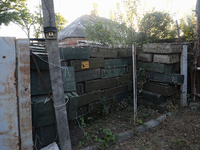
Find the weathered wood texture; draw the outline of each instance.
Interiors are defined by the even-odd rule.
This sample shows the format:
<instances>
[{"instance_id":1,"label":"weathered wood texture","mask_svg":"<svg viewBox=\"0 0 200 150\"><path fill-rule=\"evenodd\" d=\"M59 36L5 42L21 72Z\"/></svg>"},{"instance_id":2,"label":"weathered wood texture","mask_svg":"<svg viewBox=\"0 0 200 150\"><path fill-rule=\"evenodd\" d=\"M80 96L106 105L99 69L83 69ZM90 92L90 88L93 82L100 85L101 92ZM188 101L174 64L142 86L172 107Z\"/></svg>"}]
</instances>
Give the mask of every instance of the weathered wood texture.
<instances>
[{"instance_id":1,"label":"weathered wood texture","mask_svg":"<svg viewBox=\"0 0 200 150\"><path fill-rule=\"evenodd\" d=\"M114 68L110 69L101 69L101 77L102 79L114 77L121 76L125 74L125 68Z\"/></svg>"},{"instance_id":2,"label":"weathered wood texture","mask_svg":"<svg viewBox=\"0 0 200 150\"><path fill-rule=\"evenodd\" d=\"M149 82L151 81L147 82L143 85L143 89L150 92L159 94L165 96L169 96L174 95L178 93L178 87L175 87L175 85L171 85L163 83L155 82Z\"/></svg>"},{"instance_id":3,"label":"weathered wood texture","mask_svg":"<svg viewBox=\"0 0 200 150\"><path fill-rule=\"evenodd\" d=\"M76 86L77 94L80 95L84 93L84 84L82 83L77 83Z\"/></svg>"},{"instance_id":4,"label":"weathered wood texture","mask_svg":"<svg viewBox=\"0 0 200 150\"><path fill-rule=\"evenodd\" d=\"M118 49L113 49L116 50L118 53L118 57L131 57L132 56L132 52L131 48L116 48Z\"/></svg>"},{"instance_id":5,"label":"weathered wood texture","mask_svg":"<svg viewBox=\"0 0 200 150\"><path fill-rule=\"evenodd\" d=\"M76 91L75 76L74 72L74 68L70 66L68 67L63 67L62 71L63 83L64 87L64 91L67 92Z\"/></svg>"},{"instance_id":6,"label":"weathered wood texture","mask_svg":"<svg viewBox=\"0 0 200 150\"><path fill-rule=\"evenodd\" d=\"M75 71L81 71L87 69L92 69L103 68L104 66L104 59L102 58L92 58L88 60L71 60L70 62L70 66L73 66ZM89 62L89 68L86 68L82 67L82 62L84 62L87 61Z\"/></svg>"},{"instance_id":7,"label":"weathered wood texture","mask_svg":"<svg viewBox=\"0 0 200 150\"><path fill-rule=\"evenodd\" d=\"M43 84L41 80L37 71L35 70L31 70L31 93L32 97L34 95L44 94L48 94L47 93ZM45 83L50 93L52 92L50 78L49 70L41 70L41 73L43 77Z\"/></svg>"},{"instance_id":8,"label":"weathered wood texture","mask_svg":"<svg viewBox=\"0 0 200 150\"><path fill-rule=\"evenodd\" d=\"M101 77L101 75L100 71L101 73L100 69L91 69L93 70L88 70L77 72L75 74L75 78L76 82L81 82L89 80L97 79Z\"/></svg>"},{"instance_id":9,"label":"weathered wood texture","mask_svg":"<svg viewBox=\"0 0 200 150\"><path fill-rule=\"evenodd\" d=\"M59 48L60 54L60 58L63 59L69 60L70 59L89 59L90 55L90 51L89 47L74 47L76 48L70 47L66 47L68 48Z\"/></svg>"},{"instance_id":10,"label":"weathered wood texture","mask_svg":"<svg viewBox=\"0 0 200 150\"><path fill-rule=\"evenodd\" d=\"M106 49L102 48L91 48L90 51L90 57L105 58L116 58L118 56L118 52L115 50Z\"/></svg>"},{"instance_id":11,"label":"weathered wood texture","mask_svg":"<svg viewBox=\"0 0 200 150\"><path fill-rule=\"evenodd\" d=\"M113 78L103 79L96 80L86 81L85 84L85 92L89 92L92 91L105 89L114 87L125 84L130 82L130 78L132 78L132 75L128 74L127 74L125 75L124 75L120 77Z\"/></svg>"},{"instance_id":12,"label":"weathered wood texture","mask_svg":"<svg viewBox=\"0 0 200 150\"><path fill-rule=\"evenodd\" d=\"M170 72L170 74L173 70L173 65L169 64L171 65L167 64L165 64L151 63L143 62L139 61L137 63L137 69L143 68L147 71L151 71L163 73L166 72Z\"/></svg>"},{"instance_id":13,"label":"weathered wood texture","mask_svg":"<svg viewBox=\"0 0 200 150\"><path fill-rule=\"evenodd\" d=\"M154 103L155 104L162 104L160 103L166 102L167 97L163 96L159 94L154 93L143 90L142 90L141 94L142 100L143 100Z\"/></svg>"},{"instance_id":14,"label":"weathered wood texture","mask_svg":"<svg viewBox=\"0 0 200 150\"><path fill-rule=\"evenodd\" d=\"M138 56L138 60L142 61L151 62L152 62L152 58L153 54L145 53L139 53Z\"/></svg>"},{"instance_id":15,"label":"weathered wood texture","mask_svg":"<svg viewBox=\"0 0 200 150\"><path fill-rule=\"evenodd\" d=\"M165 55L161 54L163 55L159 54L154 54L153 59L154 62L161 63L170 64L177 63L180 61L180 57L179 59L180 55L178 54L171 54Z\"/></svg>"},{"instance_id":16,"label":"weathered wood texture","mask_svg":"<svg viewBox=\"0 0 200 150\"><path fill-rule=\"evenodd\" d=\"M117 68L124 67L128 66L128 60L126 59L105 59L104 62L104 68Z\"/></svg>"},{"instance_id":17,"label":"weathered wood texture","mask_svg":"<svg viewBox=\"0 0 200 150\"><path fill-rule=\"evenodd\" d=\"M160 82L172 84L176 84L178 85L182 84L184 79L184 75L179 74L167 73L160 73L152 72L148 72L147 78L150 80Z\"/></svg>"},{"instance_id":18,"label":"weathered wood texture","mask_svg":"<svg viewBox=\"0 0 200 150\"><path fill-rule=\"evenodd\" d=\"M151 43L147 44L143 44L143 52L156 53L180 53L181 51L181 45L172 43Z\"/></svg>"},{"instance_id":19,"label":"weathered wood texture","mask_svg":"<svg viewBox=\"0 0 200 150\"><path fill-rule=\"evenodd\" d=\"M49 64L47 63L48 61L47 55L43 54L37 54L36 56L35 54L35 59L40 70L43 69L49 69ZM36 69L35 65L31 57L30 59L30 69L33 70L31 69Z\"/></svg>"},{"instance_id":20,"label":"weathered wood texture","mask_svg":"<svg viewBox=\"0 0 200 150\"><path fill-rule=\"evenodd\" d=\"M65 93L65 97L68 101L69 99L68 107L67 111L68 109L68 118L69 120L74 119L75 119L77 114L76 115L79 101L79 95L75 92L68 92L70 93Z\"/></svg>"}]
</instances>

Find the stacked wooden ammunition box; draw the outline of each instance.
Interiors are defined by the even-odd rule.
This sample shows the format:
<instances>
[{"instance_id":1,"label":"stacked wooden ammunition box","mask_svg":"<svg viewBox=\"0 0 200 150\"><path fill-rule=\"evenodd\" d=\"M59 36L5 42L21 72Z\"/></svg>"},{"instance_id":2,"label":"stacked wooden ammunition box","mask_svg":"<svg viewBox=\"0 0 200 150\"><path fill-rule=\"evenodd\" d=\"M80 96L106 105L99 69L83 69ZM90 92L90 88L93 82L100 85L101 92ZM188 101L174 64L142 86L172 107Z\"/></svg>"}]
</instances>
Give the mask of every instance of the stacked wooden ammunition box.
<instances>
[{"instance_id":1,"label":"stacked wooden ammunition box","mask_svg":"<svg viewBox=\"0 0 200 150\"><path fill-rule=\"evenodd\" d=\"M143 47L143 53L138 53L137 69L143 68L147 71L147 75L148 81L144 84L143 89L141 93L142 98L141 103L150 106L148 102L154 104L154 108L158 108L158 111L163 112L165 111L166 101L172 96L178 93L178 86L176 85L179 85L183 83L184 76L180 75L180 71L179 67L180 65L180 61L181 45L167 43L169 44L163 44L152 43L150 44L144 44Z\"/></svg>"}]
</instances>

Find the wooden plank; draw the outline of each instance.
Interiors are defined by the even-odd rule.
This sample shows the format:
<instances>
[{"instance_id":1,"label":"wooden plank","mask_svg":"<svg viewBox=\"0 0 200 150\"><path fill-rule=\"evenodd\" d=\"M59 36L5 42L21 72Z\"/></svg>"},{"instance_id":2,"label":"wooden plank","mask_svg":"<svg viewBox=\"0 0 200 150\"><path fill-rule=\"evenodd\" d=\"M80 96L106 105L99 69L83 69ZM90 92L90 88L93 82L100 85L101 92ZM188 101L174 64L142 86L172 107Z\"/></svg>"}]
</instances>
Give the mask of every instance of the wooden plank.
<instances>
[{"instance_id":1,"label":"wooden plank","mask_svg":"<svg viewBox=\"0 0 200 150\"><path fill-rule=\"evenodd\" d=\"M51 80L52 89L54 105L55 109L56 118L58 134L60 147L63 150L71 150L71 145L69 129L68 122L67 113L65 105L65 101L63 84L61 71L60 56L59 50L58 47L57 35L57 31L53 33L53 38L48 36L50 32L49 33L45 33L46 39L46 47L48 54L49 67ZM43 17L44 23L44 28L50 28L56 28L55 17L54 7L53 0L47 0L49 1L42 0Z\"/></svg>"},{"instance_id":2,"label":"wooden plank","mask_svg":"<svg viewBox=\"0 0 200 150\"><path fill-rule=\"evenodd\" d=\"M102 79L114 77L121 76L125 74L125 68L114 68L110 69L101 69L101 77Z\"/></svg>"},{"instance_id":3,"label":"wooden plank","mask_svg":"<svg viewBox=\"0 0 200 150\"><path fill-rule=\"evenodd\" d=\"M104 68L117 68L124 67L128 66L128 60L126 59L105 59L104 62Z\"/></svg>"},{"instance_id":4,"label":"wooden plank","mask_svg":"<svg viewBox=\"0 0 200 150\"><path fill-rule=\"evenodd\" d=\"M118 57L131 57L132 56L132 52L131 48L115 48L117 49L113 49L116 50L118 53Z\"/></svg>"},{"instance_id":5,"label":"wooden plank","mask_svg":"<svg viewBox=\"0 0 200 150\"><path fill-rule=\"evenodd\" d=\"M75 74L75 79L76 83L85 81L90 80L96 79L100 78L100 69L99 68L97 69L88 70L77 72Z\"/></svg>"},{"instance_id":6,"label":"wooden plank","mask_svg":"<svg viewBox=\"0 0 200 150\"><path fill-rule=\"evenodd\" d=\"M85 92L90 92L92 91L105 89L114 87L125 84L130 82L130 75L128 74L126 75L122 75L124 76L114 78L102 79L87 81L85 83Z\"/></svg>"},{"instance_id":7,"label":"wooden plank","mask_svg":"<svg viewBox=\"0 0 200 150\"><path fill-rule=\"evenodd\" d=\"M170 43L150 43L146 44L143 44L143 52L156 53L162 53L160 54L167 53L180 53L181 51L181 46L180 44Z\"/></svg>"},{"instance_id":8,"label":"wooden plank","mask_svg":"<svg viewBox=\"0 0 200 150\"><path fill-rule=\"evenodd\" d=\"M84 84L82 83L77 83L76 86L77 94L80 95L84 93Z\"/></svg>"},{"instance_id":9,"label":"wooden plank","mask_svg":"<svg viewBox=\"0 0 200 150\"><path fill-rule=\"evenodd\" d=\"M63 81L64 89L65 92L69 92L76 91L75 76L74 72L74 68L70 66L68 67L63 67L62 72Z\"/></svg>"},{"instance_id":10,"label":"wooden plank","mask_svg":"<svg viewBox=\"0 0 200 150\"><path fill-rule=\"evenodd\" d=\"M178 90L178 87L175 87L175 85L171 85L163 83L155 82L148 81L150 82L146 82L143 86L143 89L150 92L159 94L165 96L169 96L177 94Z\"/></svg>"},{"instance_id":11,"label":"wooden plank","mask_svg":"<svg viewBox=\"0 0 200 150\"><path fill-rule=\"evenodd\" d=\"M183 48L181 56L181 61L180 66L181 70L181 74L184 75L184 80L182 85L181 86L181 94L180 92L181 96L180 97L181 101L181 105L183 106L187 106L187 45L183 45Z\"/></svg>"},{"instance_id":12,"label":"wooden plank","mask_svg":"<svg viewBox=\"0 0 200 150\"><path fill-rule=\"evenodd\" d=\"M104 59L102 58L92 58L86 61L88 61L89 61L89 65L89 69L92 69L103 68L104 66ZM82 68L82 62L83 62L86 60L70 60L70 66L73 66L75 71L81 71L87 69L88 69L88 68Z\"/></svg>"},{"instance_id":13,"label":"wooden plank","mask_svg":"<svg viewBox=\"0 0 200 150\"><path fill-rule=\"evenodd\" d=\"M164 83L175 84L179 85L183 83L184 79L184 75L179 74L167 73L162 73L152 72L148 72L147 78L152 81L162 82Z\"/></svg>"},{"instance_id":14,"label":"wooden plank","mask_svg":"<svg viewBox=\"0 0 200 150\"><path fill-rule=\"evenodd\" d=\"M69 47L65 48L59 48L60 56L61 59L69 60L74 59L89 59L90 55L90 51L89 47Z\"/></svg>"},{"instance_id":15,"label":"wooden plank","mask_svg":"<svg viewBox=\"0 0 200 150\"><path fill-rule=\"evenodd\" d=\"M170 64L177 63L181 60L179 59L180 55L178 54L170 54L166 55L162 54L163 55L159 54L154 54L153 59L154 62L161 63Z\"/></svg>"},{"instance_id":16,"label":"wooden plank","mask_svg":"<svg viewBox=\"0 0 200 150\"><path fill-rule=\"evenodd\" d=\"M118 54L119 53L115 50L108 49L102 48L91 48L90 51L90 57L105 58L117 58Z\"/></svg>"},{"instance_id":17,"label":"wooden plank","mask_svg":"<svg viewBox=\"0 0 200 150\"><path fill-rule=\"evenodd\" d=\"M30 77L30 57L29 40L27 39L18 39L16 40L17 58L17 81L18 95L19 121L19 125L20 137L21 141L20 146L22 150L28 149L32 149L33 148L32 143L32 129L31 110L31 100Z\"/></svg>"},{"instance_id":18,"label":"wooden plank","mask_svg":"<svg viewBox=\"0 0 200 150\"><path fill-rule=\"evenodd\" d=\"M169 64L171 65L167 64L163 64L153 63L149 63L145 62L137 61L137 69L142 68L143 68L147 71L151 71L163 73L166 72L170 72L170 74L173 70L173 65Z\"/></svg>"},{"instance_id":19,"label":"wooden plank","mask_svg":"<svg viewBox=\"0 0 200 150\"><path fill-rule=\"evenodd\" d=\"M160 103L166 102L167 97L163 96L159 94L153 93L148 91L142 90L141 94L142 98L142 100L143 100L154 103L155 104L162 104Z\"/></svg>"},{"instance_id":20,"label":"wooden plank","mask_svg":"<svg viewBox=\"0 0 200 150\"><path fill-rule=\"evenodd\" d=\"M68 107L67 111L68 109L68 118L69 120L74 119L76 118L77 112L79 101L79 95L75 92L71 92L69 93L65 93L65 98L68 99L69 99L69 103Z\"/></svg>"},{"instance_id":21,"label":"wooden plank","mask_svg":"<svg viewBox=\"0 0 200 150\"><path fill-rule=\"evenodd\" d=\"M96 92L92 92L80 95L79 98L79 102L78 107L91 103L97 101L101 99L101 92L99 91L94 91Z\"/></svg>"},{"instance_id":22,"label":"wooden plank","mask_svg":"<svg viewBox=\"0 0 200 150\"><path fill-rule=\"evenodd\" d=\"M153 54L145 53L139 53L138 56L138 60L142 61L151 62L152 62L152 58Z\"/></svg>"}]
</instances>

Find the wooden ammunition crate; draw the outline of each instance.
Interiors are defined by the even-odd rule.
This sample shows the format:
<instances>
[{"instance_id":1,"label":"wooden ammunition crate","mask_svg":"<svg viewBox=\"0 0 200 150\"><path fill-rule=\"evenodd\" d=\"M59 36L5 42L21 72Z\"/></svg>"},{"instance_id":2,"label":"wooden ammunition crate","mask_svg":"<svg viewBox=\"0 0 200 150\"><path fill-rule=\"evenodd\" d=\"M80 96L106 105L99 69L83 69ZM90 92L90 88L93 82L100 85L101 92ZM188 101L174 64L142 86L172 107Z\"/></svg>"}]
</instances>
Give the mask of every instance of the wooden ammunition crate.
<instances>
[{"instance_id":1,"label":"wooden ammunition crate","mask_svg":"<svg viewBox=\"0 0 200 150\"><path fill-rule=\"evenodd\" d=\"M170 64L177 63L180 61L180 57L179 59L180 55L178 54L170 54L166 55L160 54L154 54L153 61L159 63L163 63Z\"/></svg>"},{"instance_id":2,"label":"wooden ammunition crate","mask_svg":"<svg viewBox=\"0 0 200 150\"><path fill-rule=\"evenodd\" d=\"M104 66L104 59L102 58L92 58L88 60L71 60L70 62L70 66L73 66L75 71L81 71L87 69L92 69L103 68ZM88 66L84 66L85 62L86 63L90 64Z\"/></svg>"},{"instance_id":3,"label":"wooden ammunition crate","mask_svg":"<svg viewBox=\"0 0 200 150\"><path fill-rule=\"evenodd\" d=\"M132 55L132 49L130 48L117 48L119 49L115 49L118 53L118 57L131 57Z\"/></svg>"},{"instance_id":4,"label":"wooden ammunition crate","mask_svg":"<svg viewBox=\"0 0 200 150\"><path fill-rule=\"evenodd\" d=\"M138 60L142 61L151 62L152 62L152 58L153 54L145 53L139 53L138 56Z\"/></svg>"},{"instance_id":5,"label":"wooden ammunition crate","mask_svg":"<svg viewBox=\"0 0 200 150\"><path fill-rule=\"evenodd\" d=\"M166 72L170 72L170 74L173 70L173 65L165 64L151 63L144 62L138 61L137 64L137 69L143 68L148 71L160 72L161 73Z\"/></svg>"},{"instance_id":6,"label":"wooden ammunition crate","mask_svg":"<svg viewBox=\"0 0 200 150\"><path fill-rule=\"evenodd\" d=\"M101 99L101 92L100 91L97 91L93 92L87 93L80 95L79 96L79 102L78 107L89 104L90 103L97 101Z\"/></svg>"},{"instance_id":7,"label":"wooden ammunition crate","mask_svg":"<svg viewBox=\"0 0 200 150\"><path fill-rule=\"evenodd\" d=\"M74 72L74 68L70 66L68 67L63 67L62 72L63 81L64 87L64 91L67 92L76 91L75 76Z\"/></svg>"},{"instance_id":8,"label":"wooden ammunition crate","mask_svg":"<svg viewBox=\"0 0 200 150\"><path fill-rule=\"evenodd\" d=\"M125 68L115 68L111 69L101 69L101 77L102 79L114 77L121 76L125 74Z\"/></svg>"},{"instance_id":9,"label":"wooden ammunition crate","mask_svg":"<svg viewBox=\"0 0 200 150\"><path fill-rule=\"evenodd\" d=\"M90 55L90 51L89 47L79 47L71 48L73 47L69 47L65 48L59 48L60 54L60 58L63 59L67 60L72 59L89 59Z\"/></svg>"},{"instance_id":10,"label":"wooden ammunition crate","mask_svg":"<svg viewBox=\"0 0 200 150\"><path fill-rule=\"evenodd\" d=\"M117 68L124 67L128 66L128 60L126 59L105 59L104 62L104 68Z\"/></svg>"},{"instance_id":11,"label":"wooden ammunition crate","mask_svg":"<svg viewBox=\"0 0 200 150\"><path fill-rule=\"evenodd\" d=\"M115 50L108 49L102 48L91 48L90 51L90 57L105 58L116 58L118 56L118 52Z\"/></svg>"},{"instance_id":12,"label":"wooden ammunition crate","mask_svg":"<svg viewBox=\"0 0 200 150\"><path fill-rule=\"evenodd\" d=\"M75 78L76 82L81 82L89 80L97 79L101 77L100 69L99 68L97 69L88 70L77 72L75 74Z\"/></svg>"},{"instance_id":13,"label":"wooden ammunition crate","mask_svg":"<svg viewBox=\"0 0 200 150\"><path fill-rule=\"evenodd\" d=\"M39 69L49 69L49 64L46 62L48 62L48 58L47 55L43 54L37 54L37 57L35 54L34 57L35 59ZM33 61L32 57L30 57L30 68L31 70L36 69L35 65Z\"/></svg>"},{"instance_id":14,"label":"wooden ammunition crate","mask_svg":"<svg viewBox=\"0 0 200 150\"><path fill-rule=\"evenodd\" d=\"M84 84L82 83L77 83L76 86L77 94L80 95L84 93Z\"/></svg>"}]
</instances>

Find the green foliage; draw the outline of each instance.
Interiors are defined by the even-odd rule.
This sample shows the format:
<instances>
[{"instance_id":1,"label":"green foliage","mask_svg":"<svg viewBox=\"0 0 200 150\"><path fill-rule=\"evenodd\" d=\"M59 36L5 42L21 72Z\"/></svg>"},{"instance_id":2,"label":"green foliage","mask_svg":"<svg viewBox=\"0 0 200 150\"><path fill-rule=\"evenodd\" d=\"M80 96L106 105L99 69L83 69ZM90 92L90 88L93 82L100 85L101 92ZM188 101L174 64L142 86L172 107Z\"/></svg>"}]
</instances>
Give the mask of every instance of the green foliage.
<instances>
[{"instance_id":1,"label":"green foliage","mask_svg":"<svg viewBox=\"0 0 200 150\"><path fill-rule=\"evenodd\" d=\"M147 43L152 43L157 42L161 39L164 39L175 38L175 32L176 34L175 28L174 30L172 26L173 20L169 13L162 12L156 11L155 12L147 13L144 16L141 21L139 25L139 32L140 30L139 38L140 36L139 40L144 41Z\"/></svg>"},{"instance_id":2,"label":"green foliage","mask_svg":"<svg viewBox=\"0 0 200 150\"><path fill-rule=\"evenodd\" d=\"M34 27L34 31L33 35L37 38L42 37L44 38L44 34L43 31L44 25L42 12L41 8L42 10L41 4L40 6L36 6L37 10L37 11L34 12L34 18L35 22ZM59 33L65 26L68 21L59 13L55 13L55 18L56 26Z\"/></svg>"},{"instance_id":3,"label":"green foliage","mask_svg":"<svg viewBox=\"0 0 200 150\"><path fill-rule=\"evenodd\" d=\"M195 25L196 27L195 22L195 20L194 13L190 14L185 14L180 20L180 25L179 23L180 29L181 33L182 31L183 36L187 42L188 41L192 40L196 37L194 37L195 33L194 35L195 31Z\"/></svg>"},{"instance_id":4,"label":"green foliage","mask_svg":"<svg viewBox=\"0 0 200 150\"><path fill-rule=\"evenodd\" d=\"M26 1L28 0L1 0L0 3L0 27L2 24L7 25L12 21L16 19L17 19L19 14L22 9L26 9Z\"/></svg>"}]
</instances>

